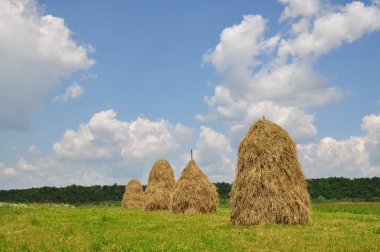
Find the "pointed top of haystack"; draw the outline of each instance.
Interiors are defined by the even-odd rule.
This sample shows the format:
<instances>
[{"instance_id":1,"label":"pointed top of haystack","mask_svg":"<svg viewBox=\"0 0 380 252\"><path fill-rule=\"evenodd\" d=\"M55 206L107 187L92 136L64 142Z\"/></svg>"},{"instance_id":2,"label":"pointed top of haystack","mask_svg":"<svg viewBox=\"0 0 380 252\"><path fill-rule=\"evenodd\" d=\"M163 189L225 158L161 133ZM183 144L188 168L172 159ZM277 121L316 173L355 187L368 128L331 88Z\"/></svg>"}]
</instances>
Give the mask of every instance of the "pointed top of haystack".
<instances>
[{"instance_id":1,"label":"pointed top of haystack","mask_svg":"<svg viewBox=\"0 0 380 252\"><path fill-rule=\"evenodd\" d=\"M255 122L248 131L245 136L243 140L243 141L246 139L259 138L266 141L270 141L272 142L278 140L277 136L282 138L286 138L286 140L291 140L292 143L294 143L293 139L291 137L285 129L284 129L280 126L264 118L265 119L260 119Z\"/></svg>"},{"instance_id":2,"label":"pointed top of haystack","mask_svg":"<svg viewBox=\"0 0 380 252\"><path fill-rule=\"evenodd\" d=\"M125 188L125 192L123 196L122 203L122 207L125 208L140 208L144 206L144 194L142 186L139 180L137 179L131 179L127 184Z\"/></svg>"},{"instance_id":3,"label":"pointed top of haystack","mask_svg":"<svg viewBox=\"0 0 380 252\"><path fill-rule=\"evenodd\" d=\"M241 142L239 146L237 168L236 176L232 187L230 200L231 212L231 223L238 225L249 225L263 223L281 223L300 224L307 223L309 219L310 209L310 198L307 189L306 181L297 157L296 144L289 134L280 126L266 119L258 119L251 127Z\"/></svg>"},{"instance_id":4,"label":"pointed top of haystack","mask_svg":"<svg viewBox=\"0 0 380 252\"><path fill-rule=\"evenodd\" d=\"M148 182L148 186L151 183L162 183L160 182L167 183L172 183L174 180L174 171L170 164L167 160L163 159L160 159L155 162L149 174Z\"/></svg>"},{"instance_id":5,"label":"pointed top of haystack","mask_svg":"<svg viewBox=\"0 0 380 252\"><path fill-rule=\"evenodd\" d=\"M142 187L142 185L140 181L138 179L134 178L132 179L126 184L126 188L136 189L140 187Z\"/></svg>"},{"instance_id":6,"label":"pointed top of haystack","mask_svg":"<svg viewBox=\"0 0 380 252\"><path fill-rule=\"evenodd\" d=\"M198 177L198 178L207 179L209 182L209 179L202 171L194 160L190 160L187 164L183 171L182 170L181 176L179 180L182 178L183 179L188 179Z\"/></svg>"},{"instance_id":7,"label":"pointed top of haystack","mask_svg":"<svg viewBox=\"0 0 380 252\"><path fill-rule=\"evenodd\" d=\"M173 193L172 212L175 213L204 213L217 211L216 210L218 203L218 194L215 186L209 179L202 171L198 166L194 160L190 160L182 172L180 177L176 185L175 189Z\"/></svg>"},{"instance_id":8,"label":"pointed top of haystack","mask_svg":"<svg viewBox=\"0 0 380 252\"><path fill-rule=\"evenodd\" d=\"M287 131L280 126L268 120L264 119L259 119L253 124L244 137L241 141L239 147L239 162L243 162L252 160L258 157L275 158L277 159L284 155L291 158L296 159L298 164L296 145L294 141ZM244 165L238 165L239 169L244 169L248 166ZM302 172L299 167L296 168L297 172L300 171ZM242 172L242 170L238 170L238 172Z\"/></svg>"}]
</instances>

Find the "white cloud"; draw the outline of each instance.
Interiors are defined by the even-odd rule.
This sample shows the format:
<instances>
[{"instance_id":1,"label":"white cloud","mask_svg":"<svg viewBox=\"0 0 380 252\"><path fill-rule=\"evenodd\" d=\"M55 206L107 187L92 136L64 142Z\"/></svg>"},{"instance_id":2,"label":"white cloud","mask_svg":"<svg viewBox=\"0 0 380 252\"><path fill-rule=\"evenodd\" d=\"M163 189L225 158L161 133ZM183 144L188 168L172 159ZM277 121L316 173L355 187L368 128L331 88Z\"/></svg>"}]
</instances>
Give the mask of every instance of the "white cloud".
<instances>
[{"instance_id":1,"label":"white cloud","mask_svg":"<svg viewBox=\"0 0 380 252\"><path fill-rule=\"evenodd\" d=\"M131 178L121 177L116 177L106 173L108 167L101 164L93 164L89 163L85 165L79 162L69 162L62 160L58 160L52 156L47 157L43 157L37 160L32 164L28 163L24 158L20 158L15 168L6 167L6 166L0 163L0 181L1 189L6 189L25 188L47 186L65 186L73 184L81 185L112 184L116 182L123 183Z\"/></svg>"},{"instance_id":2,"label":"white cloud","mask_svg":"<svg viewBox=\"0 0 380 252\"><path fill-rule=\"evenodd\" d=\"M379 30L379 5L367 6L359 2L354 2L338 8L324 9L318 1L279 0L286 6L280 18L289 22L289 30L267 37L267 21L259 15L244 15L242 22L223 30L218 44L204 55L204 62L213 65L221 78L212 95L204 97L210 111L207 115L197 115L196 119L222 122L228 129L227 136L202 125L193 155L201 167L214 181L231 180L235 166L233 157L239 141L253 121L263 116L283 126L297 140L301 162L308 177L345 176L380 176L380 159L378 153L380 146L380 115L371 115L364 117L361 126L366 135L340 140L329 137L317 140L317 130L314 124L315 117L307 109L333 102L343 97L343 91L329 83L329 79L313 68L319 56L327 53L345 43L350 43L366 34ZM89 184L125 183L131 177L141 177L148 173L154 161L159 158L166 158L179 169L184 163L181 156L192 133L191 129L179 124L173 124L166 120L151 120L140 117L133 121L121 121L113 110L106 110L93 115L89 121L80 125L76 130L68 129L59 141L54 144L52 155L40 158L30 163L21 156L14 168L0 163L0 184L4 187L25 187L46 185ZM0 0L2 7L0 11L0 57L4 59L0 63L0 88L10 93L0 92L0 116L7 119L0 125L0 129L24 127L30 114L58 82L59 77L65 77L78 70L90 67L94 62L87 57L91 47L77 44L71 37L70 32L61 18L40 15L35 3L27 0L10 5L8 1ZM61 97L77 97L84 91L79 88L65 92ZM22 76L16 69L26 69ZM32 154L34 148L28 148Z\"/></svg>"},{"instance_id":3,"label":"white cloud","mask_svg":"<svg viewBox=\"0 0 380 252\"><path fill-rule=\"evenodd\" d=\"M29 173L24 173L24 178L29 184L44 185L66 186L71 184L86 185L98 185L111 184L122 181L123 177L117 177L107 173L108 170L112 170L114 164L112 163L105 164L99 163L89 163L67 160L58 159L54 156L49 156L41 158L35 162L35 166L39 167L39 170Z\"/></svg>"},{"instance_id":4,"label":"white cloud","mask_svg":"<svg viewBox=\"0 0 380 252\"><path fill-rule=\"evenodd\" d=\"M144 180L155 160L162 158L168 159L172 164L183 165L181 158L183 150L193 133L192 129L180 124L172 124L166 120L159 120L153 121L146 118L138 118L132 121L123 121L118 119L115 110L105 110L94 114L88 122L81 124L77 130L67 130L61 139L52 146L53 152L50 156L43 156L30 163L23 157L19 158L14 168L8 167L3 164L0 165L0 183L2 188L21 188L46 185L63 186L71 184L78 184L85 185L123 183L134 177ZM33 144L30 148L34 152L35 148ZM17 174L17 180L13 177Z\"/></svg>"},{"instance_id":5,"label":"white cloud","mask_svg":"<svg viewBox=\"0 0 380 252\"><path fill-rule=\"evenodd\" d=\"M206 99L206 101L210 107L214 108L213 114L207 116L197 115L197 119L202 121L207 120L218 120L227 123L234 146L237 146L239 141L254 121L264 116L268 119L278 124L287 129L294 138L299 142L304 142L316 139L317 134L317 130L313 123L314 121L314 116L306 113L301 109L295 106L279 106L273 102L267 101L256 102L238 101L233 100L229 94L228 90L222 87L216 87L216 96Z\"/></svg>"},{"instance_id":6,"label":"white cloud","mask_svg":"<svg viewBox=\"0 0 380 252\"><path fill-rule=\"evenodd\" d=\"M380 167L380 157L379 153L380 147L380 115L376 115L372 114L373 115L365 116L363 119L363 121L360 127L368 133L366 138L365 145L366 148L369 154L369 161L372 166L375 166Z\"/></svg>"},{"instance_id":7,"label":"white cloud","mask_svg":"<svg viewBox=\"0 0 380 252\"><path fill-rule=\"evenodd\" d=\"M28 127L31 115L40 105L47 96L57 85L61 77L66 78L76 71L89 68L95 62L87 56L92 50L90 46L78 44L72 38L70 29L66 26L62 18L42 14L34 0L13 1L7 0L0 0L0 106L0 130L19 129L24 129Z\"/></svg>"},{"instance_id":8,"label":"white cloud","mask_svg":"<svg viewBox=\"0 0 380 252\"><path fill-rule=\"evenodd\" d=\"M156 157L166 155L179 147L192 134L192 130L180 124L171 124L165 120L151 121L145 118L138 118L134 121L129 122L125 121L121 121L116 118L116 113L112 109L94 114L87 124L81 124L77 131L71 130L67 130L62 139L53 145L54 152L58 157L79 160L104 160L118 158L122 158L128 161L140 160L150 157Z\"/></svg>"},{"instance_id":9,"label":"white cloud","mask_svg":"<svg viewBox=\"0 0 380 252\"><path fill-rule=\"evenodd\" d=\"M265 68L258 72L252 79L250 84L251 90L244 98L249 99L249 94L256 94L251 99L255 99L261 101L266 100L273 101L280 105L304 107L316 106L326 104L330 102L339 100L342 96L342 91L336 87L329 87L326 79L314 70L313 70L311 65L306 62L295 62L288 64L280 64L270 68Z\"/></svg>"},{"instance_id":10,"label":"white cloud","mask_svg":"<svg viewBox=\"0 0 380 252\"><path fill-rule=\"evenodd\" d=\"M365 174L359 169L364 169L369 166L367 154L364 145L363 139L356 137L351 137L350 139L339 141L330 137L324 137L320 142L308 144L309 145L299 146L301 161L302 164L307 176L312 177L347 176L352 177L356 175L360 177L369 174Z\"/></svg>"},{"instance_id":11,"label":"white cloud","mask_svg":"<svg viewBox=\"0 0 380 252\"><path fill-rule=\"evenodd\" d=\"M380 29L380 8L376 6L367 6L360 2L355 2L336 8L330 8L322 5L318 0L305 1L291 0L280 0L285 6L281 19L289 19L290 25L290 30L268 38L265 31L267 22L260 16L245 15L241 23L224 29L220 36L220 40L213 50L208 51L203 58L204 62L213 65L222 79L216 87L213 95L204 97L210 112L206 115L197 115L196 118L201 121L208 120L223 122L230 128L232 134L239 132L238 137L241 137L245 129L255 120L264 115L283 126L300 142L314 140L318 132L313 124L314 117L307 109L337 101L344 96L344 91L330 84L328 78L314 69L314 64L320 55L327 53L345 43L350 43L364 35Z\"/></svg>"},{"instance_id":12,"label":"white cloud","mask_svg":"<svg viewBox=\"0 0 380 252\"><path fill-rule=\"evenodd\" d=\"M35 145L30 145L28 148L28 152L32 154L40 154L41 152L37 146Z\"/></svg>"},{"instance_id":13,"label":"white cloud","mask_svg":"<svg viewBox=\"0 0 380 252\"><path fill-rule=\"evenodd\" d=\"M364 117L361 126L362 129L368 132L369 136L374 139L380 139L380 116L378 115L370 114L372 115L366 116Z\"/></svg>"},{"instance_id":14,"label":"white cloud","mask_svg":"<svg viewBox=\"0 0 380 252\"><path fill-rule=\"evenodd\" d=\"M9 167L8 168L5 164L1 163L0 164L0 174L1 172L3 176L1 177L10 176L14 176L18 174L18 173L15 168Z\"/></svg>"},{"instance_id":15,"label":"white cloud","mask_svg":"<svg viewBox=\"0 0 380 252\"><path fill-rule=\"evenodd\" d=\"M249 125L249 122L253 122L255 119L260 118L264 115L268 119L280 125L290 131L291 135L295 138L300 142L302 142L315 139L317 134L317 130L313 124L314 120L314 116L306 113L302 110L296 107L281 107L273 103L269 102L260 102L255 104L251 104L251 107L247 108L247 112L246 125Z\"/></svg>"},{"instance_id":16,"label":"white cloud","mask_svg":"<svg viewBox=\"0 0 380 252\"><path fill-rule=\"evenodd\" d=\"M37 166L35 166L29 163L22 157L21 156L18 160L17 165L16 164L17 169L26 171L30 171L39 170L39 167Z\"/></svg>"},{"instance_id":17,"label":"white cloud","mask_svg":"<svg viewBox=\"0 0 380 252\"><path fill-rule=\"evenodd\" d=\"M52 100L55 102L61 101L62 102L72 99L80 97L84 92L84 88L80 85L77 83L75 82L66 88L66 92L63 94L57 96Z\"/></svg>"},{"instance_id":18,"label":"white cloud","mask_svg":"<svg viewBox=\"0 0 380 252\"><path fill-rule=\"evenodd\" d=\"M129 125L129 135L130 139L126 145L125 143L122 149L122 154L125 159L137 159L146 158L151 156L166 155L175 149L180 147L182 143L192 135L192 130L180 124L172 125L167 120L160 120L156 122L149 121L148 119L143 118L139 118Z\"/></svg>"},{"instance_id":19,"label":"white cloud","mask_svg":"<svg viewBox=\"0 0 380 252\"><path fill-rule=\"evenodd\" d=\"M281 57L285 57L289 55L300 57L306 57L310 56L315 57L325 54L344 43L350 43L369 33L380 30L380 7L375 5L369 6L365 6L364 3L355 1L355 2L350 3L336 11L327 13L316 18L313 23L311 31L301 32L294 39L282 40L279 49L279 54Z\"/></svg>"},{"instance_id":20,"label":"white cloud","mask_svg":"<svg viewBox=\"0 0 380 252\"><path fill-rule=\"evenodd\" d=\"M365 117L364 117L361 126L366 133L364 136L355 136L342 140L337 140L330 137L326 137L317 142L298 146L300 153L301 161L308 177L320 177L339 176L352 177L375 176L380 176L380 160L379 156L380 140L380 115L370 115Z\"/></svg>"},{"instance_id":21,"label":"white cloud","mask_svg":"<svg viewBox=\"0 0 380 252\"><path fill-rule=\"evenodd\" d=\"M289 18L295 18L301 16L312 16L318 13L320 9L320 4L319 0L279 0L279 2L286 5L286 6L280 18L281 20Z\"/></svg>"},{"instance_id":22,"label":"white cloud","mask_svg":"<svg viewBox=\"0 0 380 252\"><path fill-rule=\"evenodd\" d=\"M337 100L342 96L342 91L335 87L330 87L325 79L313 69L310 63L293 62L289 63L277 62L275 54L279 39L277 35L266 40L264 34L266 23L260 16L245 16L241 24L227 28L222 32L220 41L213 51L208 52L204 57L205 62L212 63L222 78L221 83L215 87L215 95L204 98L210 109L209 115L197 115L196 118L200 120L213 120L225 122L231 130L233 135L239 133L234 139L241 137L246 129L252 122L263 115L286 127L295 127L289 129L299 141L312 140L316 135L316 129L313 125L314 116L303 111L304 107L320 105ZM266 57L270 60L261 62L258 58Z\"/></svg>"},{"instance_id":23,"label":"white cloud","mask_svg":"<svg viewBox=\"0 0 380 252\"><path fill-rule=\"evenodd\" d=\"M250 81L252 77L251 72L253 68L261 63L255 57L264 52L270 52L278 43L278 36L273 37L266 40L264 39L263 35L266 28L266 21L259 15L248 15L243 17L242 23L224 29L220 36L220 42L215 48L204 55L203 59L205 63L211 63L219 74L224 78L223 85L224 86L230 89L231 94L241 96L245 94L250 89L247 85Z\"/></svg>"},{"instance_id":24,"label":"white cloud","mask_svg":"<svg viewBox=\"0 0 380 252\"><path fill-rule=\"evenodd\" d=\"M194 151L194 158L200 166L203 171L214 181L231 181L233 177L234 171L234 164L231 160L232 149L230 145L229 141L223 134L216 132L210 128L201 125L199 137L196 144L196 148Z\"/></svg>"},{"instance_id":25,"label":"white cloud","mask_svg":"<svg viewBox=\"0 0 380 252\"><path fill-rule=\"evenodd\" d=\"M373 115L363 118L362 129L366 131L366 136L356 136L343 140L326 137L317 142L317 130L314 124L315 116L308 111L312 108L337 101L344 96L344 91L330 84L328 76L324 76L313 68L320 56L328 53L346 43L351 43L367 34L380 30L380 7L376 5L366 5L361 2L354 2L341 6L332 6L327 3L316 0L303 1L295 0L279 0L285 6L280 21L286 20L288 29L274 36L267 36L267 21L259 15L244 16L241 23L224 29L221 34L219 43L203 57L203 61L213 66L221 78L220 82L215 88L213 95L204 97L210 112L205 115L196 115L196 119L203 121L207 120L221 122L226 125L232 146L236 147L249 126L256 120L264 116L288 130L298 143L302 160L308 176L318 177L325 176L366 176L379 175L380 155L374 155L380 147L378 116Z\"/></svg>"},{"instance_id":26,"label":"white cloud","mask_svg":"<svg viewBox=\"0 0 380 252\"><path fill-rule=\"evenodd\" d=\"M33 162L29 162L21 156L15 167L10 167L0 163L0 183L2 188L25 188L44 185L65 186L71 184L91 185L102 184L124 183L133 177L137 177L146 182L146 177L154 161L159 158L167 158L175 168L177 176L189 158L189 154L183 155L184 149L182 145L188 140L191 130L183 126L178 127L165 121L151 121L147 119L136 120L131 122L117 120L115 111L109 110L96 113L87 124L81 124L93 137L90 141L77 130L69 139L65 135L58 143L66 152L53 148L53 155L42 157ZM364 116L361 126L366 133L362 136L356 136L342 140L326 137L319 141L298 145L299 155L306 176L313 177L343 176L348 177L380 176L380 161L378 153L380 142L380 114ZM194 153L194 158L207 175L214 181L224 181L231 182L234 174L236 164L235 159L236 150L231 144L231 139L209 127L201 126ZM155 145L161 144L163 142L151 141L149 136L159 136L162 130L167 132L157 139L168 139L173 142L173 148L167 149L163 144L163 148L160 152L155 148L149 149L148 143ZM141 135L135 138L147 143L138 147L139 151L136 153L132 151L125 157L121 150L131 142L131 149L136 149L130 135ZM101 148L109 154L96 157L99 151L95 148ZM133 132L133 127L144 128L144 132ZM271 104L262 104L264 110L270 108ZM164 136L168 134L174 136L175 140L171 137ZM288 115L283 115L285 122ZM282 113L276 115L281 119ZM78 155L73 154L78 151ZM63 140L67 141L64 145Z\"/></svg>"}]
</instances>

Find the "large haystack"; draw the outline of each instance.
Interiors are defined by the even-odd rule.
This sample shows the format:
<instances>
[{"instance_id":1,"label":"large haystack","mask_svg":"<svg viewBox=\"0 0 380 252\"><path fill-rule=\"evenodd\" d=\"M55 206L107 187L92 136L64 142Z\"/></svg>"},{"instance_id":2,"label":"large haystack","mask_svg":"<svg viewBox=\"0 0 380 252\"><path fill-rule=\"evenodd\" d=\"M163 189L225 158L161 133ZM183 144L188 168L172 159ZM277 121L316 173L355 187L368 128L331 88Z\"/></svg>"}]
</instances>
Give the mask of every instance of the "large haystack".
<instances>
[{"instance_id":1,"label":"large haystack","mask_svg":"<svg viewBox=\"0 0 380 252\"><path fill-rule=\"evenodd\" d=\"M128 183L125 188L125 193L124 193L121 205L122 205L122 208L142 208L144 205L144 192L141 184L139 180L137 179L133 179L128 182Z\"/></svg>"},{"instance_id":2,"label":"large haystack","mask_svg":"<svg viewBox=\"0 0 380 252\"><path fill-rule=\"evenodd\" d=\"M172 192L174 188L175 182L174 173L173 169L167 160L157 160L154 164L150 172L148 180L148 184L145 192L146 196L145 206L145 210L165 210L170 209L171 205Z\"/></svg>"},{"instance_id":3,"label":"large haystack","mask_svg":"<svg viewBox=\"0 0 380 252\"><path fill-rule=\"evenodd\" d=\"M266 223L303 224L308 222L310 213L310 198L307 189L305 178L297 158L297 152L295 143L288 133L281 127L265 119L261 119L254 124L242 140L239 147L237 169L235 180L232 187L230 201L231 213L230 220L233 225L250 225Z\"/></svg>"},{"instance_id":4,"label":"large haystack","mask_svg":"<svg viewBox=\"0 0 380 252\"><path fill-rule=\"evenodd\" d=\"M208 178L200 169L197 165L195 161L190 160L187 165L183 171L180 178L177 182L173 193L172 212L175 213L202 213L215 212L218 205L218 194L215 186Z\"/></svg>"}]
</instances>

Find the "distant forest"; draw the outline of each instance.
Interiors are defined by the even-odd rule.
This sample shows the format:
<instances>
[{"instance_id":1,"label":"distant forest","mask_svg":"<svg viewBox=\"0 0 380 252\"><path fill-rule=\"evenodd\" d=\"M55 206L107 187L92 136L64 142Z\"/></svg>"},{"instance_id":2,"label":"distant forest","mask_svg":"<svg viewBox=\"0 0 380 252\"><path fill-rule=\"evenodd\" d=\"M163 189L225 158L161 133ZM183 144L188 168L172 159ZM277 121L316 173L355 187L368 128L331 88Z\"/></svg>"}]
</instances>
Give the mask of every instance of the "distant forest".
<instances>
[{"instance_id":1,"label":"distant forest","mask_svg":"<svg viewBox=\"0 0 380 252\"><path fill-rule=\"evenodd\" d=\"M73 204L98 203L116 201L121 201L124 192L125 186L114 184L115 185L95 186L86 186L72 185L65 187L58 188L54 187L47 187L12 190L0 190L0 202L29 203L64 203ZM340 177L332 177L330 178L308 179L308 189L313 202L338 201L380 201L380 177L368 178L359 178L351 179ZM221 202L227 202L229 193L231 189L231 184L223 182L215 184L218 190Z\"/></svg>"}]
</instances>

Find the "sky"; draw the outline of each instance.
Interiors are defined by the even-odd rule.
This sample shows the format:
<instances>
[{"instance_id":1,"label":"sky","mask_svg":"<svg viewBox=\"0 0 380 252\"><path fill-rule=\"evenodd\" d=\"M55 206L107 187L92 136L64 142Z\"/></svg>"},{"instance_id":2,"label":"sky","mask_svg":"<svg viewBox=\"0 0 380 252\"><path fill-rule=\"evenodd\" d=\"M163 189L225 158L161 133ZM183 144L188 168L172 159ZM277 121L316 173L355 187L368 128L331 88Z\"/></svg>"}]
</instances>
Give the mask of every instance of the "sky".
<instances>
[{"instance_id":1,"label":"sky","mask_svg":"<svg viewBox=\"0 0 380 252\"><path fill-rule=\"evenodd\" d=\"M146 183L149 172L155 160L163 158L170 162L178 178L189 159L191 148L199 167L215 182L233 182L239 142L253 123L263 116L285 128L297 143L298 157L307 178L335 177L380 177L380 1L272 0L145 1L116 0L111 2L94 0L0 0L0 189L11 189L48 186L124 184L134 177Z\"/></svg>"}]
</instances>

